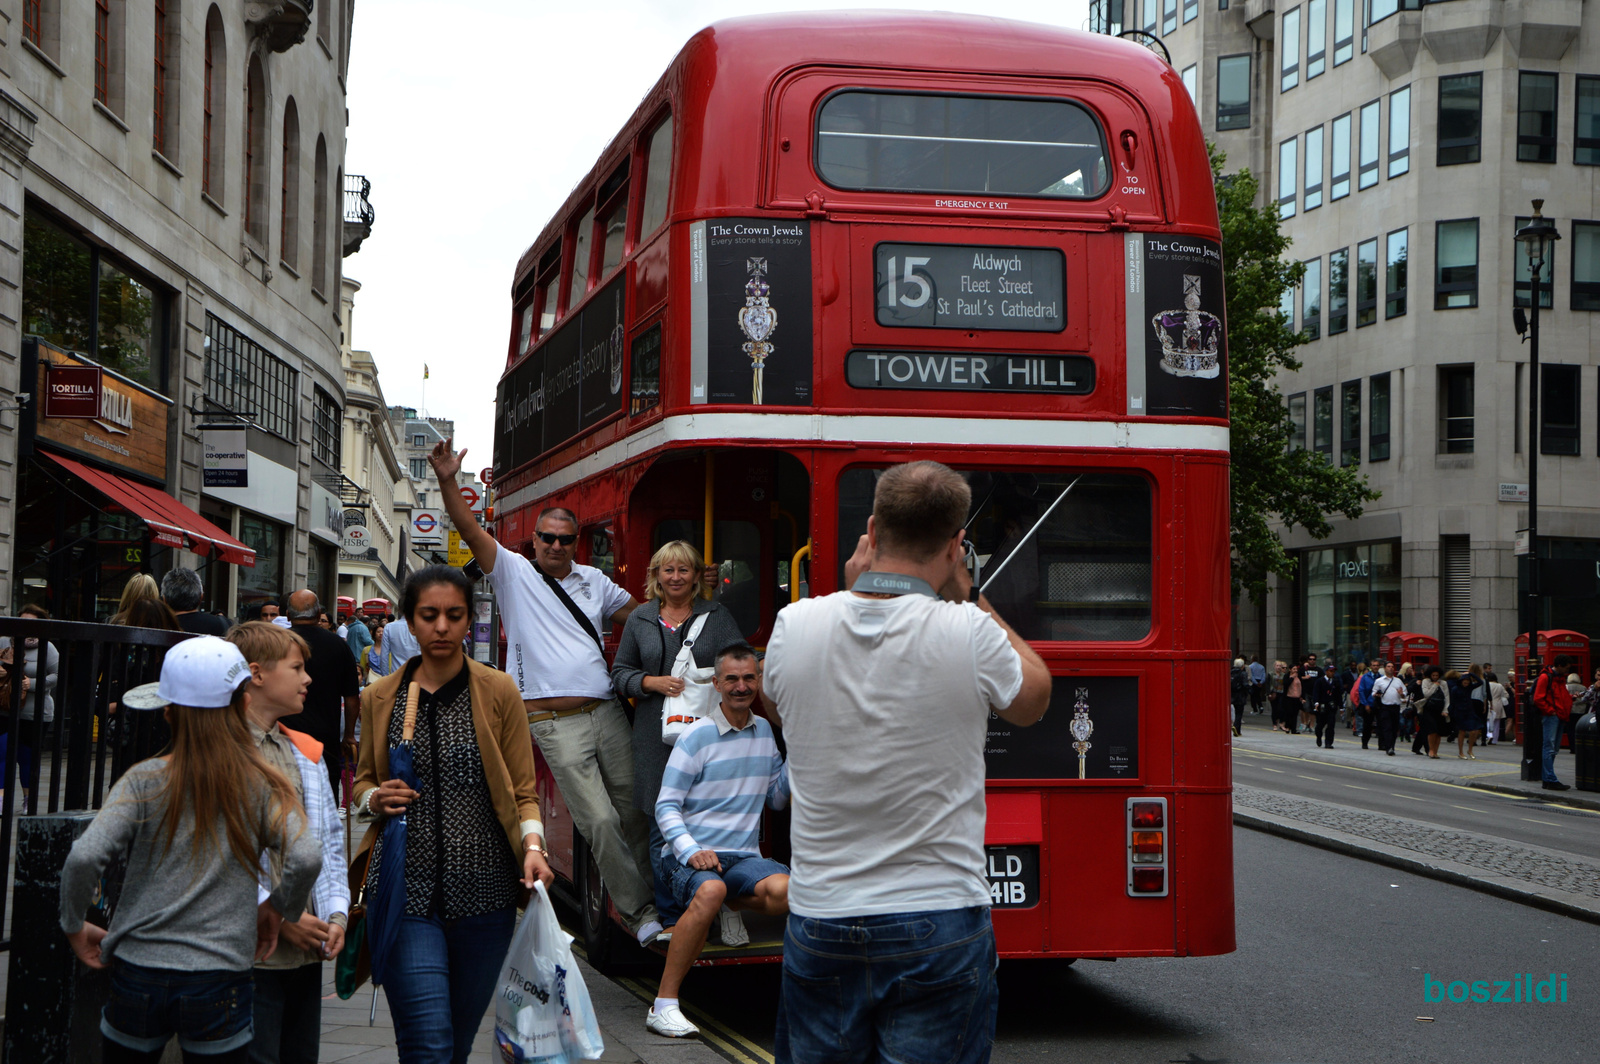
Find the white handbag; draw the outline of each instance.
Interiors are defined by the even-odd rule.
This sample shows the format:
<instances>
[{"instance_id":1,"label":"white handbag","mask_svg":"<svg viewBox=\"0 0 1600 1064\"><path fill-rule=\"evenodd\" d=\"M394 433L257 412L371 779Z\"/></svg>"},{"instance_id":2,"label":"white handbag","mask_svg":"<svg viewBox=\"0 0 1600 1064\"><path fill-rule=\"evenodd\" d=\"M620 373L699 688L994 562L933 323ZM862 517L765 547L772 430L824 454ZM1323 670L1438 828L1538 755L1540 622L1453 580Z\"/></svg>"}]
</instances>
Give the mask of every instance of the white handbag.
<instances>
[{"instance_id":1,"label":"white handbag","mask_svg":"<svg viewBox=\"0 0 1600 1064\"><path fill-rule=\"evenodd\" d=\"M712 683L715 673L715 667L697 667L694 660L693 647L705 624L708 614L702 614L688 630L675 660L670 675L684 680L684 688L681 694L664 698L662 708L662 742L672 747L687 728L706 715L716 703L717 695Z\"/></svg>"}]
</instances>

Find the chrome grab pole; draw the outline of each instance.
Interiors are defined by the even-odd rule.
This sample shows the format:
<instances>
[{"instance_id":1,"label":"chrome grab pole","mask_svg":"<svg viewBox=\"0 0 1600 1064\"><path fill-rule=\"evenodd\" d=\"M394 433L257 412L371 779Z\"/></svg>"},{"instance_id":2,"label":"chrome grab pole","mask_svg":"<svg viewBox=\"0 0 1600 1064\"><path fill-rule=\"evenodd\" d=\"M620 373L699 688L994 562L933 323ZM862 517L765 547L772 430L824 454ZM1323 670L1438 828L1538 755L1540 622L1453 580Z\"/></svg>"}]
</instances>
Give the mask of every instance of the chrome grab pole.
<instances>
[{"instance_id":1,"label":"chrome grab pole","mask_svg":"<svg viewBox=\"0 0 1600 1064\"><path fill-rule=\"evenodd\" d=\"M1073 489L1082 478L1083 473L1072 480L1058 497L1037 521L990 574L985 584L994 580L1005 568L1009 562L1032 537Z\"/></svg>"}]
</instances>

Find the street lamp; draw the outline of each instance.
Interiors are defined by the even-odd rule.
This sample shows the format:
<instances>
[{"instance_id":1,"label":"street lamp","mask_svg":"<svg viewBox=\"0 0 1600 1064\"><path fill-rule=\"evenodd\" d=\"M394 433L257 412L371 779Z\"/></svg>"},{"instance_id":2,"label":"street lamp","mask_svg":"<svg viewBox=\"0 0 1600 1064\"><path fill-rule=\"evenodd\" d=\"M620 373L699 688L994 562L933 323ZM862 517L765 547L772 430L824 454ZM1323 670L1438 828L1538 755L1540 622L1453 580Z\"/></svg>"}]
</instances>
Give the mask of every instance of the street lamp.
<instances>
[{"instance_id":1,"label":"street lamp","mask_svg":"<svg viewBox=\"0 0 1600 1064\"><path fill-rule=\"evenodd\" d=\"M1528 660L1523 663L1525 691L1531 693L1533 686L1527 673L1536 669L1540 660L1537 633L1539 624L1540 590L1537 531L1540 378L1539 373L1539 315L1541 299L1541 276L1545 263L1552 255L1560 235L1555 225L1541 215L1544 199L1533 199L1533 218L1516 232L1515 239L1527 252L1530 272L1530 312L1526 320L1526 338L1529 342L1528 509L1527 529L1528 579L1522 610L1529 645ZM1521 765L1521 779L1527 781L1542 780L1542 728L1529 726L1536 722L1530 699L1525 696L1520 700L1523 707L1523 755ZM1514 321L1520 334L1525 330L1520 308L1514 309Z\"/></svg>"}]
</instances>

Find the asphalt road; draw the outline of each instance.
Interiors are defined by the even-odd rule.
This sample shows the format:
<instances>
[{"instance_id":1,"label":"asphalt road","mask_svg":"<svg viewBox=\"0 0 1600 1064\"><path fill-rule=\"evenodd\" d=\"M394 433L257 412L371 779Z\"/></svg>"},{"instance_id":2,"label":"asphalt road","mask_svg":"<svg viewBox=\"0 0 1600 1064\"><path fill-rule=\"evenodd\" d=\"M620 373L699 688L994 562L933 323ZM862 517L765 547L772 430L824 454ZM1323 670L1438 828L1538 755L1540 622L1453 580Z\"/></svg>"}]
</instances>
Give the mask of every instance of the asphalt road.
<instances>
[{"instance_id":1,"label":"asphalt road","mask_svg":"<svg viewBox=\"0 0 1600 1064\"><path fill-rule=\"evenodd\" d=\"M1280 793L1418 820L1440 827L1471 831L1600 860L1600 813L1491 792L1477 788L1394 775L1377 770L1305 761L1276 753L1234 748L1233 763L1235 782ZM1407 746L1400 746L1395 758L1414 757ZM1374 752L1374 761L1386 756Z\"/></svg>"},{"instance_id":2,"label":"asphalt road","mask_svg":"<svg viewBox=\"0 0 1600 1064\"><path fill-rule=\"evenodd\" d=\"M1071 1061L1098 1064L1222 1064L1419 1062L1537 1061L1541 1064L1592 1059L1596 1009L1600 1007L1600 927L1239 827L1235 832L1238 950L1224 957L1077 963L1006 962L1001 969L1002 994L995 1062ZM695 1012L712 1015L726 1043L744 1047L744 1060L769 1060L780 972L774 966L693 970L682 995ZM1517 972L1567 973L1567 1004L1430 1003L1424 1000L1424 974L1448 982L1507 979Z\"/></svg>"}]
</instances>

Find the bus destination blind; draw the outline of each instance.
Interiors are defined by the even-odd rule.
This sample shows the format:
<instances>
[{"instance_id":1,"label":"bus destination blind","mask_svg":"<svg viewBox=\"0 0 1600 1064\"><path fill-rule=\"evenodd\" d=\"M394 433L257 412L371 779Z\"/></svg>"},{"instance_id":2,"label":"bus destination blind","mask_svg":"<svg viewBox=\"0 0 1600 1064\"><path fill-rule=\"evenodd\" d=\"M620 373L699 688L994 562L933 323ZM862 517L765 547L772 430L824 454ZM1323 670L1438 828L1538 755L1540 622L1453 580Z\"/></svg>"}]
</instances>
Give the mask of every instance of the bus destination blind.
<instances>
[{"instance_id":1,"label":"bus destination blind","mask_svg":"<svg viewBox=\"0 0 1600 1064\"><path fill-rule=\"evenodd\" d=\"M1092 359L1081 355L1021 354L857 349L846 354L847 384L858 389L937 390L1026 393L1064 395L1089 395L1095 387L1095 366Z\"/></svg>"},{"instance_id":2,"label":"bus destination blind","mask_svg":"<svg viewBox=\"0 0 1600 1064\"><path fill-rule=\"evenodd\" d=\"M875 246L874 304L877 324L902 327L1057 332L1065 329L1064 254L1057 248L881 243Z\"/></svg>"}]
</instances>

